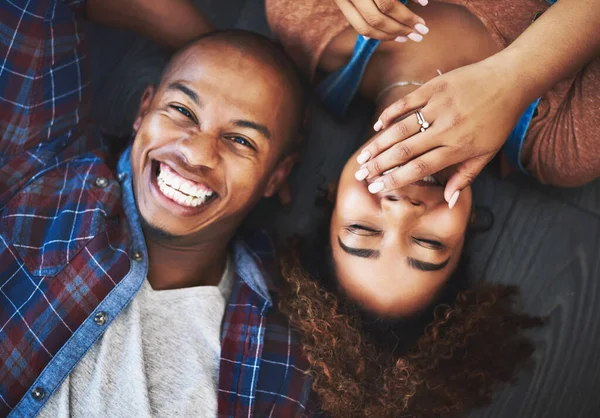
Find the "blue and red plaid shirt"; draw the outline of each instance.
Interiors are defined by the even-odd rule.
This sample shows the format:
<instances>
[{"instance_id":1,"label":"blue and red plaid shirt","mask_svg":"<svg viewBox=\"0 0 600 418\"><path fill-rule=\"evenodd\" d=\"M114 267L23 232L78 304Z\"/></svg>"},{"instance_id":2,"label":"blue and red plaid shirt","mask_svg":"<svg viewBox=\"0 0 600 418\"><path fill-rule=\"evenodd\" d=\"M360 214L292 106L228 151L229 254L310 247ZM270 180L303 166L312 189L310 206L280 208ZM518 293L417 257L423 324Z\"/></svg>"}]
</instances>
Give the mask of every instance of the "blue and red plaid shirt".
<instances>
[{"instance_id":1,"label":"blue and red plaid shirt","mask_svg":"<svg viewBox=\"0 0 600 418\"><path fill-rule=\"evenodd\" d=\"M63 380L136 294L147 274L147 254L131 185L129 149L121 156L116 173L108 167L105 141L95 128L86 122L88 98L87 60L82 20L83 0L6 0L0 3L0 236L0 416L28 417L36 415ZM219 416L243 417L258 416L291 417L312 415L316 405L310 379L305 372L308 366L296 337L283 316L277 311L271 284L276 265L270 241L262 234L249 240L237 240L231 246L237 274L233 292L224 316L218 395Z\"/></svg>"}]
</instances>

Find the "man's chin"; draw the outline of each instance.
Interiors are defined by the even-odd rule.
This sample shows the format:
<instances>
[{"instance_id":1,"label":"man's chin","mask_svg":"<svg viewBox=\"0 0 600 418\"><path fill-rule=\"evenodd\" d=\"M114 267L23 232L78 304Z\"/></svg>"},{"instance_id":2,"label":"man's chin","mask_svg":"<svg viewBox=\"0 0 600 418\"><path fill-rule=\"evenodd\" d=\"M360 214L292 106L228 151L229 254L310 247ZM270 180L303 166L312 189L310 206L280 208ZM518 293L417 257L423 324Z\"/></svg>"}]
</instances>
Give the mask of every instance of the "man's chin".
<instances>
[{"instance_id":1,"label":"man's chin","mask_svg":"<svg viewBox=\"0 0 600 418\"><path fill-rule=\"evenodd\" d=\"M155 223L149 221L142 215L140 218L140 222L143 231L146 237L154 241L167 241L171 242L176 241L182 238L182 236L173 233L165 229L164 227L156 225Z\"/></svg>"}]
</instances>

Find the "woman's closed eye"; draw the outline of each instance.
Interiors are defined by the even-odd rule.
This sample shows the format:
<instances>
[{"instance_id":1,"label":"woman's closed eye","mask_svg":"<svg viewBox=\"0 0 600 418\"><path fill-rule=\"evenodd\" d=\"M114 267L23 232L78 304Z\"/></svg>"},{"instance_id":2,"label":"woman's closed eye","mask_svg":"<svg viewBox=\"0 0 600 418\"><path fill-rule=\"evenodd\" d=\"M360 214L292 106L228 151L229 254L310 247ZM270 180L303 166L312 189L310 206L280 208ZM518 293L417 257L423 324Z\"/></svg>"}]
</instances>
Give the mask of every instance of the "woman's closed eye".
<instances>
[{"instance_id":1,"label":"woman's closed eye","mask_svg":"<svg viewBox=\"0 0 600 418\"><path fill-rule=\"evenodd\" d=\"M413 236L413 241L422 247L438 251L447 248L441 242L433 240L414 237Z\"/></svg>"},{"instance_id":2,"label":"woman's closed eye","mask_svg":"<svg viewBox=\"0 0 600 418\"><path fill-rule=\"evenodd\" d=\"M345 229L350 232L356 235L367 236L375 236L380 234L382 230L378 230L364 225L354 223L346 227Z\"/></svg>"}]
</instances>

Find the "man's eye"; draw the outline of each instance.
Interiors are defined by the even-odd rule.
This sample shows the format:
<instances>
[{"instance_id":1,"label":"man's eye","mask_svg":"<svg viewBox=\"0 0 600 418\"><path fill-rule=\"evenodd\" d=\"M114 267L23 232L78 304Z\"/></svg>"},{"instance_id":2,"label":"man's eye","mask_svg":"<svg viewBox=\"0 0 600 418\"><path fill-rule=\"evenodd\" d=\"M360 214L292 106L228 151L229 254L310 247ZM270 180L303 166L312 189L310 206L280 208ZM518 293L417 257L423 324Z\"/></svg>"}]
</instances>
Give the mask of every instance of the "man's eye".
<instances>
[{"instance_id":1,"label":"man's eye","mask_svg":"<svg viewBox=\"0 0 600 418\"><path fill-rule=\"evenodd\" d=\"M176 110L180 113L187 117L189 119L195 122L196 121L194 117L190 111L185 108L181 106L175 105L171 105L171 109L172 108Z\"/></svg>"},{"instance_id":2,"label":"man's eye","mask_svg":"<svg viewBox=\"0 0 600 418\"><path fill-rule=\"evenodd\" d=\"M255 149L253 145L245 138L240 136L229 136L228 139L236 143L249 148L254 149Z\"/></svg>"}]
</instances>

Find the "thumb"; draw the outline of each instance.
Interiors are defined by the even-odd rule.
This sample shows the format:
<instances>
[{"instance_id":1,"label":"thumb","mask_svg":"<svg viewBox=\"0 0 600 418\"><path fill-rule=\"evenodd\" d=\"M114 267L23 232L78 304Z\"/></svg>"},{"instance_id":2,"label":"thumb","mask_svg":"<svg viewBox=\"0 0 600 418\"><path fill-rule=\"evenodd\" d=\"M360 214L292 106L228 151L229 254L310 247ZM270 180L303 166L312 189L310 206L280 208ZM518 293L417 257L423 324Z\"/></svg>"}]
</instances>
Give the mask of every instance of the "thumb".
<instances>
[{"instance_id":1,"label":"thumb","mask_svg":"<svg viewBox=\"0 0 600 418\"><path fill-rule=\"evenodd\" d=\"M483 169L489 160L484 156L478 156L465 161L458 165L455 173L451 176L446 185L444 195L445 200L450 203L456 192L459 192L471 185L476 177Z\"/></svg>"}]
</instances>

